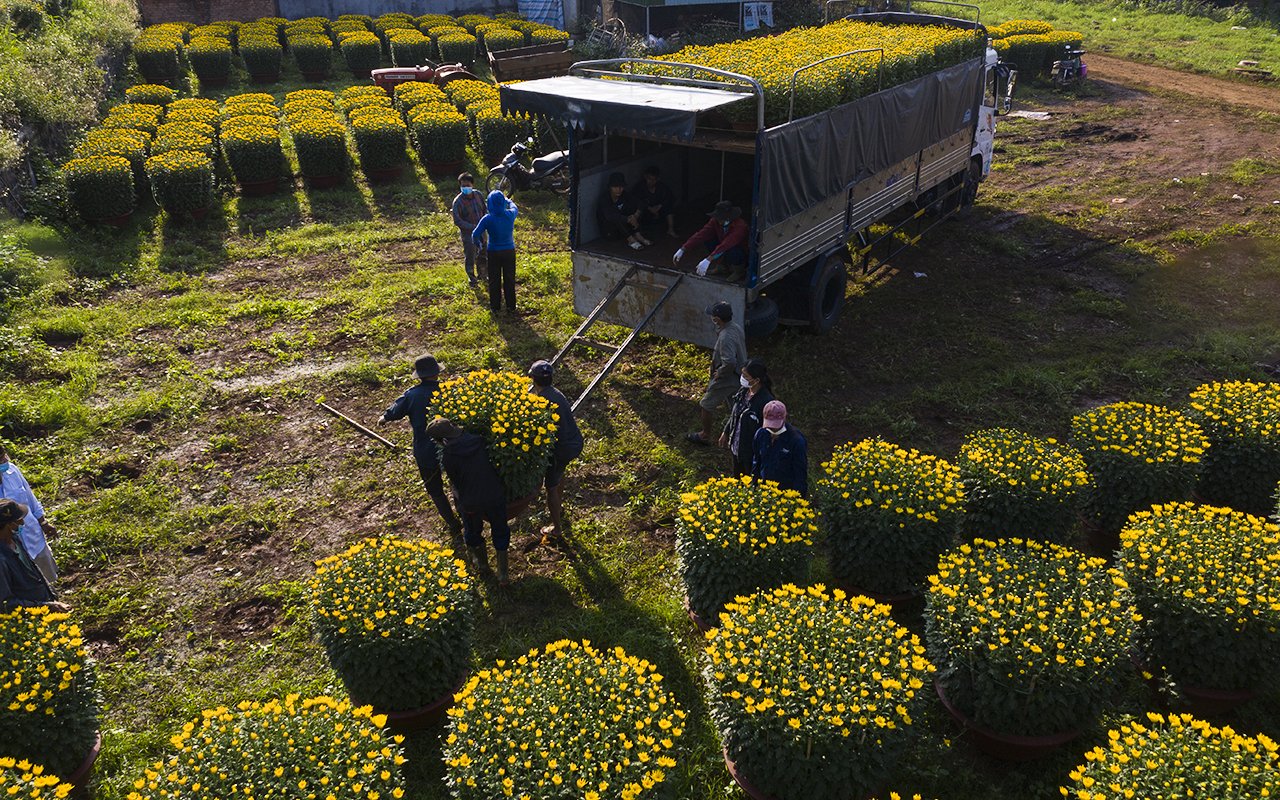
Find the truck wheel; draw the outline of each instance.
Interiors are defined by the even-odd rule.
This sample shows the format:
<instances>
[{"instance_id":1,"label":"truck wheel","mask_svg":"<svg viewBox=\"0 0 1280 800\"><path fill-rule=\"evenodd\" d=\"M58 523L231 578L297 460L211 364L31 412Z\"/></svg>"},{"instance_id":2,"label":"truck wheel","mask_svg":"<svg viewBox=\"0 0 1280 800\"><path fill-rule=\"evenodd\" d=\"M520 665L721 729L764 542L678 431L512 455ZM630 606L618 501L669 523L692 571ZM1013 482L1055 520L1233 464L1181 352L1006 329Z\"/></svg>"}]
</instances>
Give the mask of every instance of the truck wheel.
<instances>
[{"instance_id":1,"label":"truck wheel","mask_svg":"<svg viewBox=\"0 0 1280 800\"><path fill-rule=\"evenodd\" d=\"M964 184L960 194L960 203L962 207L972 206L976 200L978 189L982 179L982 157L976 157L970 160L968 171L964 174Z\"/></svg>"},{"instance_id":2,"label":"truck wheel","mask_svg":"<svg viewBox=\"0 0 1280 800\"><path fill-rule=\"evenodd\" d=\"M754 302L747 305L745 313L744 330L747 337L754 338L761 338L769 335L778 327L780 314L778 304L772 299L765 297L760 297Z\"/></svg>"},{"instance_id":3,"label":"truck wheel","mask_svg":"<svg viewBox=\"0 0 1280 800\"><path fill-rule=\"evenodd\" d=\"M814 269L813 274L808 290L808 301L809 333L822 334L829 332L835 325L843 308L848 279L845 263L837 253L833 253Z\"/></svg>"}]
</instances>

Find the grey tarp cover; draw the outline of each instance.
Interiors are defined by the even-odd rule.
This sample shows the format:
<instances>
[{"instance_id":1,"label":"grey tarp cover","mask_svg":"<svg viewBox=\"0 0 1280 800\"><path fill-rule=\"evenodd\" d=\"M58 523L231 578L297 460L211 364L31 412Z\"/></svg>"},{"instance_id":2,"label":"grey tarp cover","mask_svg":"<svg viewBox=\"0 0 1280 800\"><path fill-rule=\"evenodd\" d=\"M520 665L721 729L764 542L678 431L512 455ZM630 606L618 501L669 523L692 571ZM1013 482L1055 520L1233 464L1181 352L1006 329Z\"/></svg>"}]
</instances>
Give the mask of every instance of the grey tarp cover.
<instances>
[{"instance_id":1,"label":"grey tarp cover","mask_svg":"<svg viewBox=\"0 0 1280 800\"><path fill-rule=\"evenodd\" d=\"M618 132L635 132L647 136L676 139L687 141L693 138L697 113L742 100L749 95L717 89L654 84L575 76L563 76L535 80L499 87L503 111L520 111L547 116L575 127Z\"/></svg>"},{"instance_id":2,"label":"grey tarp cover","mask_svg":"<svg viewBox=\"0 0 1280 800\"><path fill-rule=\"evenodd\" d=\"M764 131L760 163L761 175L760 198L763 228L770 227L848 189L852 185L973 124L976 101L982 89L983 59L976 58L909 82L875 93L842 106Z\"/></svg>"}]
</instances>

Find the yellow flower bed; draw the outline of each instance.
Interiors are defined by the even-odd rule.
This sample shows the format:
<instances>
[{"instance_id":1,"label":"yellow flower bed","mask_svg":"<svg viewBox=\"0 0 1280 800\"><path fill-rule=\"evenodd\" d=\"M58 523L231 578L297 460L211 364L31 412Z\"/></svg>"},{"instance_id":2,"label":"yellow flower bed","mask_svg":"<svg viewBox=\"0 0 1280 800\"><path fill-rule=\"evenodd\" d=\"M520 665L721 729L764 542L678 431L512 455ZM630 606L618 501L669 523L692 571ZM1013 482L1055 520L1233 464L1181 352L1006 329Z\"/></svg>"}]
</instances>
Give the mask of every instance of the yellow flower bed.
<instances>
[{"instance_id":1,"label":"yellow flower bed","mask_svg":"<svg viewBox=\"0 0 1280 800\"><path fill-rule=\"evenodd\" d=\"M891 776L894 766L915 740L913 725L928 698L923 688L934 671L918 638L892 620L889 608L862 596L847 597L840 589L829 593L821 586L802 588L790 584L731 601L721 616L721 626L706 635L708 665L704 672L712 718L719 730L727 753L750 783L778 800L840 800L865 796Z\"/></svg>"},{"instance_id":2,"label":"yellow flower bed","mask_svg":"<svg viewBox=\"0 0 1280 800\"><path fill-rule=\"evenodd\" d=\"M748 39L726 44L688 47L661 59L702 65L746 75L760 82L765 92L767 126L786 121L793 72L820 59L862 49L883 48L883 87L889 87L980 55L986 40L974 30L937 26L885 25L843 20L816 28L797 28L775 36ZM870 53L837 60L801 73L796 85L795 117L817 113L876 91L880 54ZM736 115L755 114L743 102L734 105Z\"/></svg>"},{"instance_id":3,"label":"yellow flower bed","mask_svg":"<svg viewBox=\"0 0 1280 800\"><path fill-rule=\"evenodd\" d=\"M384 733L385 718L365 707L353 708L350 703L326 697L305 698L291 696L266 702L243 702L232 708L222 706L204 711L171 739L175 753L153 764L135 784L127 800L226 800L233 797L315 797L319 800L366 800L373 798L404 798L404 783L398 767L404 763L400 737Z\"/></svg>"},{"instance_id":4,"label":"yellow flower bed","mask_svg":"<svg viewBox=\"0 0 1280 800\"><path fill-rule=\"evenodd\" d=\"M1221 689L1248 689L1270 684L1275 671L1280 668L1280 525L1236 511L1184 502L1162 505L1132 516L1121 534L1120 562L1135 605L1145 618L1140 643L1148 669L1164 666L1175 680L1194 686Z\"/></svg>"},{"instance_id":5,"label":"yellow flower bed","mask_svg":"<svg viewBox=\"0 0 1280 800\"><path fill-rule=\"evenodd\" d=\"M1129 797L1144 800L1177 800L1181 798L1262 798L1280 795L1280 746L1266 735L1245 736L1228 727L1219 728L1189 715L1147 713L1145 722L1133 719L1107 732L1107 742L1085 754L1085 762L1069 773L1071 784L1060 788L1062 796L1071 800L1124 800Z\"/></svg>"},{"instance_id":6,"label":"yellow flower bed","mask_svg":"<svg viewBox=\"0 0 1280 800\"><path fill-rule=\"evenodd\" d=\"M474 675L456 697L443 747L447 784L455 800L492 800L507 797L547 800L570 797L586 800L624 800L660 796L672 771L677 767L677 746L684 734L686 715L663 686L663 678L649 662L630 656L621 647L599 652L588 643L562 640Z\"/></svg>"},{"instance_id":7,"label":"yellow flower bed","mask_svg":"<svg viewBox=\"0 0 1280 800\"><path fill-rule=\"evenodd\" d=\"M726 603L735 597L788 582L807 581L813 538L817 532L815 511L795 490L780 490L775 483L753 480L750 476L710 479L682 496L677 518L676 550L679 558L679 568L691 609L710 624Z\"/></svg>"},{"instance_id":8,"label":"yellow flower bed","mask_svg":"<svg viewBox=\"0 0 1280 800\"><path fill-rule=\"evenodd\" d=\"M26 760L20 760L8 757L0 757L0 796L12 800L60 800L69 797L74 788L71 784L62 782L57 776L47 772L44 767Z\"/></svg>"},{"instance_id":9,"label":"yellow flower bed","mask_svg":"<svg viewBox=\"0 0 1280 800\"><path fill-rule=\"evenodd\" d=\"M1208 501L1259 515L1269 514L1273 490L1280 479L1280 383L1232 381L1204 384L1191 393L1188 414L1203 427L1213 445L1206 457L1199 487L1200 492Z\"/></svg>"},{"instance_id":10,"label":"yellow flower bed","mask_svg":"<svg viewBox=\"0 0 1280 800\"><path fill-rule=\"evenodd\" d=\"M1123 675L1130 671L1129 646L1140 616L1116 595L1125 582L1118 571L1106 568L1106 562L1058 545L1027 540L989 541L981 539L943 555L930 582L925 621L930 658L941 668L939 682L956 708L980 725L1004 734L1027 736L1051 735L1079 729L1091 723L1110 703Z\"/></svg>"}]
</instances>

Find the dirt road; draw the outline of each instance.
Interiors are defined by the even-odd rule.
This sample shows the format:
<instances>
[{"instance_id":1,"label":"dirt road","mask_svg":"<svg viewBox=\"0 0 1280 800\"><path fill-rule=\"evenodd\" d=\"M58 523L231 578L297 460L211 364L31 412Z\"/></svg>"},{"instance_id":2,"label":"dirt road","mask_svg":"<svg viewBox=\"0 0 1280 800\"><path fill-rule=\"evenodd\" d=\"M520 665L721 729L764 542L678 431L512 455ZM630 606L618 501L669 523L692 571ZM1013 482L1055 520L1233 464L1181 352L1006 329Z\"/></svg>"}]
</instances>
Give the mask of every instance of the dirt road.
<instances>
[{"instance_id":1,"label":"dirt road","mask_svg":"<svg viewBox=\"0 0 1280 800\"><path fill-rule=\"evenodd\" d=\"M1120 59L1092 52L1086 57L1090 78L1097 78L1131 86L1158 88L1229 104L1280 114L1280 85L1268 84L1252 84L1177 71L1153 65Z\"/></svg>"}]
</instances>

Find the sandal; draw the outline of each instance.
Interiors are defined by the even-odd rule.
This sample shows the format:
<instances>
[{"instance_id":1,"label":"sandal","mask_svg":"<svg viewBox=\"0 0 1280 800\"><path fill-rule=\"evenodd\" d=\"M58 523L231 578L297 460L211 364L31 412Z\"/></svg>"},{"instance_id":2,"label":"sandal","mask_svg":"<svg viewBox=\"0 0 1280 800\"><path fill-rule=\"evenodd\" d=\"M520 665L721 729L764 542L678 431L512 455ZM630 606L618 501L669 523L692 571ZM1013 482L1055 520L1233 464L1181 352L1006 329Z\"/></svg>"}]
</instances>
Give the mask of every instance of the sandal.
<instances>
[{"instance_id":1,"label":"sandal","mask_svg":"<svg viewBox=\"0 0 1280 800\"><path fill-rule=\"evenodd\" d=\"M634 250L640 250L644 248L644 246L641 242L637 241L633 241L629 243L629 247Z\"/></svg>"},{"instance_id":2,"label":"sandal","mask_svg":"<svg viewBox=\"0 0 1280 800\"><path fill-rule=\"evenodd\" d=\"M708 439L704 437L701 432L692 432L686 435L686 441L703 446L709 446L710 443Z\"/></svg>"}]
</instances>

